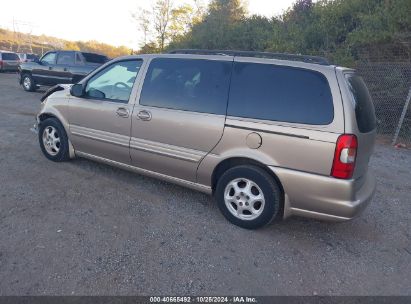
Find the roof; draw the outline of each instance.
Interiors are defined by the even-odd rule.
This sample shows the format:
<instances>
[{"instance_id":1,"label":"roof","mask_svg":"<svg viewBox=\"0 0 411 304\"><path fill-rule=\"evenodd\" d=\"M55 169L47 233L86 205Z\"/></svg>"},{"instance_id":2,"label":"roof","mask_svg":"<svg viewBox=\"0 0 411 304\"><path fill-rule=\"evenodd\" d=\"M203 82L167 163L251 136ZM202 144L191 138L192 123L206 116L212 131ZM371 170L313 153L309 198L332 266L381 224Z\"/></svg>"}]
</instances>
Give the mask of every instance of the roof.
<instances>
[{"instance_id":1,"label":"roof","mask_svg":"<svg viewBox=\"0 0 411 304\"><path fill-rule=\"evenodd\" d=\"M260 58L273 59L293 61L298 61L307 63L311 63L323 65L331 65L327 59L323 57L316 56L295 54L281 53L262 52L248 51L224 50L215 50L193 49L179 49L168 52L171 54L185 54L208 55L218 55L240 57L255 57Z\"/></svg>"}]
</instances>

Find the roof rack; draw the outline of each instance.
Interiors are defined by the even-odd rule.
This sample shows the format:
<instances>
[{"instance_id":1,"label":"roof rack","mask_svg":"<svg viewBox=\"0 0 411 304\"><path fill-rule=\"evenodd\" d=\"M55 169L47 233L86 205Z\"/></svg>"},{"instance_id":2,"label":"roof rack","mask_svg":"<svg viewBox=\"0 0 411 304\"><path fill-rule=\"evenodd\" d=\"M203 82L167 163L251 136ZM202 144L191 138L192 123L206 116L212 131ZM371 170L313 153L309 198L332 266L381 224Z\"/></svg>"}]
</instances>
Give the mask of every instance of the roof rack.
<instances>
[{"instance_id":1,"label":"roof rack","mask_svg":"<svg viewBox=\"0 0 411 304\"><path fill-rule=\"evenodd\" d=\"M169 52L169 54L186 54L209 55L223 55L228 56L251 57L263 58L284 60L297 61L325 65L330 65L330 62L326 58L317 56L302 55L283 53L258 52L252 51L246 51L224 50L216 50L194 49L177 49Z\"/></svg>"}]
</instances>

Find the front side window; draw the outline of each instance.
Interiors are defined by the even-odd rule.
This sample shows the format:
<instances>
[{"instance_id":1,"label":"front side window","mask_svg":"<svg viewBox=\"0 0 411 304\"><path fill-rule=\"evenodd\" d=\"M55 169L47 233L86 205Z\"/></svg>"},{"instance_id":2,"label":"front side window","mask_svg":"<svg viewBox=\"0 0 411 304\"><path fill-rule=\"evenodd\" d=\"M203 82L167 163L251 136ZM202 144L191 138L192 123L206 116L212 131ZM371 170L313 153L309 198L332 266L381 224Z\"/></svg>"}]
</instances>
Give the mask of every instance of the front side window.
<instances>
[{"instance_id":1,"label":"front side window","mask_svg":"<svg viewBox=\"0 0 411 304\"><path fill-rule=\"evenodd\" d=\"M57 64L66 65L73 65L74 63L74 53L72 52L61 52L63 53L59 53L57 60Z\"/></svg>"},{"instance_id":2,"label":"front side window","mask_svg":"<svg viewBox=\"0 0 411 304\"><path fill-rule=\"evenodd\" d=\"M107 67L96 74L88 81L85 91L86 97L91 98L127 103L129 99L132 89L135 80L142 64L142 60L129 60L125 61L117 62Z\"/></svg>"},{"instance_id":3,"label":"front side window","mask_svg":"<svg viewBox=\"0 0 411 304\"><path fill-rule=\"evenodd\" d=\"M52 52L53 53L49 53L44 56L41 60L41 62L49 64L55 64L56 60L56 53Z\"/></svg>"},{"instance_id":4,"label":"front side window","mask_svg":"<svg viewBox=\"0 0 411 304\"><path fill-rule=\"evenodd\" d=\"M227 115L241 117L265 120L316 125L329 125L333 120L334 116L333 99L328 82L324 75L315 71L297 68L255 63L246 63L236 62L234 68L229 99Z\"/></svg>"},{"instance_id":5,"label":"front side window","mask_svg":"<svg viewBox=\"0 0 411 304\"><path fill-rule=\"evenodd\" d=\"M140 99L140 104L149 106L205 113L220 114L225 114L228 96L229 84L232 66L232 62L190 59L162 58L156 58L151 61L143 86Z\"/></svg>"}]
</instances>

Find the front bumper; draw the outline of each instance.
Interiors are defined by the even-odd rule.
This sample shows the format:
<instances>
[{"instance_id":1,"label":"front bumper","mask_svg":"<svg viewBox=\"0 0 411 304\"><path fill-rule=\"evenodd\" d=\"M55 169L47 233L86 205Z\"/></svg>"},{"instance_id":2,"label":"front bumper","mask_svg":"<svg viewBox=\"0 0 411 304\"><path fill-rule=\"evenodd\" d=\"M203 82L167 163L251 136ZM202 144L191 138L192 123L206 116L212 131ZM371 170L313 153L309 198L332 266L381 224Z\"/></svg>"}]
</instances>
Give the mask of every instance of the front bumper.
<instances>
[{"instance_id":1,"label":"front bumper","mask_svg":"<svg viewBox=\"0 0 411 304\"><path fill-rule=\"evenodd\" d=\"M352 180L345 180L292 170L274 167L269 167L278 177L284 189L285 200L284 205L284 219L294 215L308 217L322 220L337 221L343 221L351 219L362 212L371 201L375 191L375 177L369 172L360 179Z\"/></svg>"}]
</instances>

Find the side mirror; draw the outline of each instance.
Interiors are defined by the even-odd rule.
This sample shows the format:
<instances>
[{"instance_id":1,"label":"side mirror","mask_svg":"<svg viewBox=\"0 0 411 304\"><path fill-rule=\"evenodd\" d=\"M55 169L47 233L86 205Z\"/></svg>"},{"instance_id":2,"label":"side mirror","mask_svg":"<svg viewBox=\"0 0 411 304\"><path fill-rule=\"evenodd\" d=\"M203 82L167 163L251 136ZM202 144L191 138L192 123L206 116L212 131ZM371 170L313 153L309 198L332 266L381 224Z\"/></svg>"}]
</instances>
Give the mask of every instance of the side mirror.
<instances>
[{"instance_id":1,"label":"side mirror","mask_svg":"<svg viewBox=\"0 0 411 304\"><path fill-rule=\"evenodd\" d=\"M82 84L75 84L71 87L70 92L70 94L73 96L78 97L82 97L84 94L84 88Z\"/></svg>"},{"instance_id":2,"label":"side mirror","mask_svg":"<svg viewBox=\"0 0 411 304\"><path fill-rule=\"evenodd\" d=\"M97 89L94 89L92 88L88 91L87 95L92 98L99 99L105 99L106 97L105 93Z\"/></svg>"}]
</instances>

